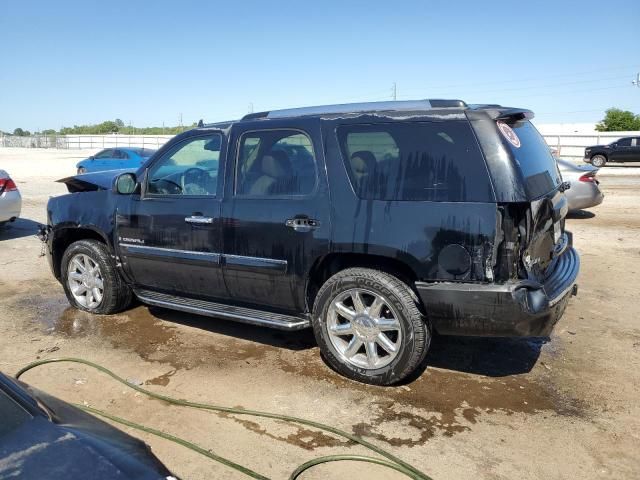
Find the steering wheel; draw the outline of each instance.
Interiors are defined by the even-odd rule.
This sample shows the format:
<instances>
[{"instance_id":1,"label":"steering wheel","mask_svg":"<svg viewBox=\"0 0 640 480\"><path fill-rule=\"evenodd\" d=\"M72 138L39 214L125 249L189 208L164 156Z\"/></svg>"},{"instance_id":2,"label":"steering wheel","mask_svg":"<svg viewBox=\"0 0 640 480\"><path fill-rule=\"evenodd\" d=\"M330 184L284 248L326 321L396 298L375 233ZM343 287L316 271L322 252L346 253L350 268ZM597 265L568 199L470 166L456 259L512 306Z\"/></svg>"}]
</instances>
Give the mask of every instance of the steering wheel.
<instances>
[{"instance_id":1,"label":"steering wheel","mask_svg":"<svg viewBox=\"0 0 640 480\"><path fill-rule=\"evenodd\" d=\"M188 194L200 194L204 195L208 194L206 186L209 175L206 170L196 167L191 167L183 172L181 181L182 185L182 191Z\"/></svg>"},{"instance_id":2,"label":"steering wheel","mask_svg":"<svg viewBox=\"0 0 640 480\"><path fill-rule=\"evenodd\" d=\"M183 187L177 183L171 180L161 178L152 180L157 193L174 195L183 193Z\"/></svg>"}]
</instances>

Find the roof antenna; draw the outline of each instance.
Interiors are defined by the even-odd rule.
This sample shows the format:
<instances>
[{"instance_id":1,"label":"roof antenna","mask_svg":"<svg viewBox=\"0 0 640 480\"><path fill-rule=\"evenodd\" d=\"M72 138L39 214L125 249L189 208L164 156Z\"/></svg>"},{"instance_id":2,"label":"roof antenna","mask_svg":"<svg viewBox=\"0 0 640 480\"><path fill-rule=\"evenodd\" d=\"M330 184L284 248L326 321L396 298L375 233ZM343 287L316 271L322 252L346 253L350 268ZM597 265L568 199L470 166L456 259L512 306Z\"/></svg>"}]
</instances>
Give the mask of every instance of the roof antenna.
<instances>
[{"instance_id":1,"label":"roof antenna","mask_svg":"<svg viewBox=\"0 0 640 480\"><path fill-rule=\"evenodd\" d=\"M197 127L202 127L204 126L203 119L200 119L197 125Z\"/></svg>"}]
</instances>

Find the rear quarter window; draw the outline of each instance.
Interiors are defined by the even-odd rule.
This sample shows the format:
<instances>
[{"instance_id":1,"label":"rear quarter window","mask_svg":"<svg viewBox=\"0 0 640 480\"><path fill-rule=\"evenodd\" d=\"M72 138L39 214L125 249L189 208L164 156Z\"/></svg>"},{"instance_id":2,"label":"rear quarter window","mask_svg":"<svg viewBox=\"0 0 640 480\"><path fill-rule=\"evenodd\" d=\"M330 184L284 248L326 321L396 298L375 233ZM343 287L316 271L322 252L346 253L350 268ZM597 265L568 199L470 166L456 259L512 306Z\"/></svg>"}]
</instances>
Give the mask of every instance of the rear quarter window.
<instances>
[{"instance_id":1,"label":"rear quarter window","mask_svg":"<svg viewBox=\"0 0 640 480\"><path fill-rule=\"evenodd\" d=\"M435 122L407 122L348 125L339 126L337 132L341 151L352 186L359 197L365 199L409 201L493 202L492 188L482 154L468 121Z\"/></svg>"}]
</instances>

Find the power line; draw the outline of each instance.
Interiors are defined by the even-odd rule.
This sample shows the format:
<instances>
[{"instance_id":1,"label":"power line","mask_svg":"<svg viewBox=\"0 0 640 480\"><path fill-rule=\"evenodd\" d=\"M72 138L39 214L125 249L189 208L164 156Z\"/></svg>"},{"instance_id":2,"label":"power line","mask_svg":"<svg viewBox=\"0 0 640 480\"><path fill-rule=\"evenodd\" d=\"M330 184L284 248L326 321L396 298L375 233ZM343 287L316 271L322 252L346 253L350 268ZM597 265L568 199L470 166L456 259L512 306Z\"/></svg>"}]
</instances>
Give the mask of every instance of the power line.
<instances>
[{"instance_id":1,"label":"power line","mask_svg":"<svg viewBox=\"0 0 640 480\"><path fill-rule=\"evenodd\" d=\"M577 72L564 74L546 75L542 77L534 77L484 82L473 82L473 85L491 85L515 83L519 84L552 78L572 77L592 73L602 73L602 71L619 70L625 69L628 70L634 69L640 67L627 65L623 67L604 67L587 71ZM428 85L418 90L424 90L424 88L439 89L442 88L453 88L466 87L470 85L468 82L464 84L460 84L433 86ZM593 81L597 81L606 77L599 77ZM418 88L408 89L410 91L416 91ZM617 78L622 74L616 74L615 78ZM407 88L402 90L407 91Z\"/></svg>"},{"instance_id":2,"label":"power line","mask_svg":"<svg viewBox=\"0 0 640 480\"><path fill-rule=\"evenodd\" d=\"M565 86L600 82L606 80L629 78L626 75L624 76L615 75L617 76L606 77L602 77L598 79L582 80L541 85L536 85L512 88L505 88L485 90L481 90L471 91L474 93L487 93L517 91L525 91L538 90L544 88L552 88ZM435 94L431 93L427 96L432 96ZM443 89L448 87L444 87L440 91L446 91ZM407 97L407 95L403 95L401 96Z\"/></svg>"},{"instance_id":3,"label":"power line","mask_svg":"<svg viewBox=\"0 0 640 480\"><path fill-rule=\"evenodd\" d=\"M536 93L526 93L527 97L536 96L549 96L561 94L577 93L611 89L624 87L628 87L627 83L623 84L615 85L579 90L559 91L548 91ZM470 93L473 95L477 95L491 93L518 92L523 92L536 91L542 89L549 89L553 85L549 85L545 86L530 87L519 89L507 89L493 90L477 91ZM432 92L427 95L417 95L422 97L454 96L460 96L458 95L451 95L450 91L444 92ZM415 97L416 95L402 95L403 98ZM565 85L554 85L557 86L567 86Z\"/></svg>"}]
</instances>

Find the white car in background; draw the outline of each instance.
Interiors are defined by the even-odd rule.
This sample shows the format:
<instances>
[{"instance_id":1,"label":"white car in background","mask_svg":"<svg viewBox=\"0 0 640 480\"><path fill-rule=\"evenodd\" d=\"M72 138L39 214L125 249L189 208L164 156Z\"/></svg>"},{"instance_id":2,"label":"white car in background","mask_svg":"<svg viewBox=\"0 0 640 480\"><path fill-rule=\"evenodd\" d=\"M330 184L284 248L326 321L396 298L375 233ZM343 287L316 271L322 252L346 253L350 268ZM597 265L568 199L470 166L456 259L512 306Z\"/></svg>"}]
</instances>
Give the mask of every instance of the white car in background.
<instances>
[{"instance_id":1,"label":"white car in background","mask_svg":"<svg viewBox=\"0 0 640 480\"><path fill-rule=\"evenodd\" d=\"M15 183L6 171L0 169L0 226L1 226L8 222L13 222L20 216L22 200L21 201L21 196Z\"/></svg>"},{"instance_id":2,"label":"white car in background","mask_svg":"<svg viewBox=\"0 0 640 480\"><path fill-rule=\"evenodd\" d=\"M596 177L599 169L589 165L576 165L569 161L558 158L557 163L563 180L570 182L570 187L565 193L569 206L569 211L575 211L596 206L603 202L604 196L599 187L599 181Z\"/></svg>"}]
</instances>

